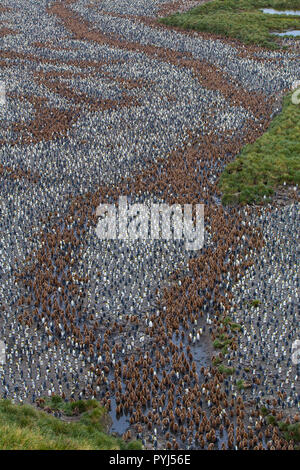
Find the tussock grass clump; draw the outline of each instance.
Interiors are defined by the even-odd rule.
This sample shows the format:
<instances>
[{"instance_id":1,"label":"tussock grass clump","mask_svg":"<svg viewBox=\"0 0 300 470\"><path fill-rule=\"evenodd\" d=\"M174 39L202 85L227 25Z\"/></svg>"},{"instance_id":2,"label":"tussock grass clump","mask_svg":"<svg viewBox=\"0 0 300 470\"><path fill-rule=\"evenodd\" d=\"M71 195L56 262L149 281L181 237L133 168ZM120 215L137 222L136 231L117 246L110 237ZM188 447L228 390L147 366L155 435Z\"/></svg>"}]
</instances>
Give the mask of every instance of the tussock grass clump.
<instances>
[{"instance_id":1,"label":"tussock grass clump","mask_svg":"<svg viewBox=\"0 0 300 470\"><path fill-rule=\"evenodd\" d=\"M244 381L245 380L241 379L237 381L236 384L239 391L242 391L244 388Z\"/></svg>"},{"instance_id":2,"label":"tussock grass clump","mask_svg":"<svg viewBox=\"0 0 300 470\"><path fill-rule=\"evenodd\" d=\"M232 339L228 339L223 341L221 341L218 339L216 339L213 344L213 345L216 349L220 349L224 348L224 347L229 345L232 341Z\"/></svg>"},{"instance_id":3,"label":"tussock grass clump","mask_svg":"<svg viewBox=\"0 0 300 470\"><path fill-rule=\"evenodd\" d=\"M102 417L106 415L105 409L100 407L99 406L97 401L92 399L88 400L80 400L71 402L62 400L62 397L56 395L49 398L39 400L38 405L43 409L47 408L53 411L61 411L64 415L69 416L77 416L87 411L95 409L100 410L98 411L102 413Z\"/></svg>"},{"instance_id":4,"label":"tussock grass clump","mask_svg":"<svg viewBox=\"0 0 300 470\"><path fill-rule=\"evenodd\" d=\"M254 307L258 307L261 303L262 302L258 299L255 299L250 302L250 306Z\"/></svg>"},{"instance_id":5,"label":"tussock grass clump","mask_svg":"<svg viewBox=\"0 0 300 470\"><path fill-rule=\"evenodd\" d=\"M282 422L279 422L278 425L279 429L283 432L284 438L288 441L292 440L297 443L300 442L300 422L290 424Z\"/></svg>"},{"instance_id":6,"label":"tussock grass clump","mask_svg":"<svg viewBox=\"0 0 300 470\"><path fill-rule=\"evenodd\" d=\"M220 365L218 368L219 372L228 376L234 374L235 370L235 368L233 367L225 367L224 365Z\"/></svg>"}]
</instances>

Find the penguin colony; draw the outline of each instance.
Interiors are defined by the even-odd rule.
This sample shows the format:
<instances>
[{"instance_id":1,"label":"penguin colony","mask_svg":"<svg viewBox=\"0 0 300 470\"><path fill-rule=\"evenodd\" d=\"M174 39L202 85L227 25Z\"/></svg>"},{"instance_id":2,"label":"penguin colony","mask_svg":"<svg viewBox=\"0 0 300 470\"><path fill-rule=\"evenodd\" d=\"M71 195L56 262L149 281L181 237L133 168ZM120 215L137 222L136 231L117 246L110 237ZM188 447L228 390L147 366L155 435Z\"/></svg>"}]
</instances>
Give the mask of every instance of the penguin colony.
<instances>
[{"instance_id":1,"label":"penguin colony","mask_svg":"<svg viewBox=\"0 0 300 470\"><path fill-rule=\"evenodd\" d=\"M269 52L205 35L170 30L157 24L155 18L173 2L142 0L88 2L72 0L31 2L6 0L0 3L0 80L6 84L6 105L1 107L0 151L1 217L0 262L0 338L6 342L6 363L0 367L0 396L23 402L38 403L46 396L59 395L66 399L96 398L110 411L114 429L126 439L140 438L146 448L189 449L294 449L294 441L285 441L275 425L267 424L259 409L264 405L277 420L299 421L299 370L291 361L291 347L298 334L296 261L298 190L291 191L292 204L282 207L222 208L217 181L224 167L246 143L252 142L266 129L279 104L277 98L297 77L297 58L294 52ZM116 203L120 195L127 195L133 202L162 201L169 204L205 203L205 245L199 253L186 252L181 241L134 242L100 241L95 235L98 203ZM227 340L228 349L213 350L212 343ZM231 327L228 318L243 328L242 333ZM216 364L233 369L232 376ZM262 300L258 307L251 304L253 298Z\"/></svg>"}]
</instances>

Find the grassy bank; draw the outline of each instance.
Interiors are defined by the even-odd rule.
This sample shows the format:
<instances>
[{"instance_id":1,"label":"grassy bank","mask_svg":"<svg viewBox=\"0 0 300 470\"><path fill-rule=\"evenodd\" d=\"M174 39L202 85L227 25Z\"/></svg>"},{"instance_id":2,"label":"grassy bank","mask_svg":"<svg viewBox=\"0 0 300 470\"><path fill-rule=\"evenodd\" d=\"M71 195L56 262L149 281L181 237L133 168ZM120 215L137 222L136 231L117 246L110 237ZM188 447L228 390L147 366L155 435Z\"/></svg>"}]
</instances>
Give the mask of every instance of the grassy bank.
<instances>
[{"instance_id":1,"label":"grassy bank","mask_svg":"<svg viewBox=\"0 0 300 470\"><path fill-rule=\"evenodd\" d=\"M113 437L105 433L107 421L107 414L104 408L100 407L96 401L92 400L68 404L55 402L46 404L48 409L57 409L69 416L77 416L74 421L64 421L53 416L43 411L40 411L29 405L14 405L8 400L0 400L0 450L70 450L139 449L141 448L140 443L134 441L128 444L121 440Z\"/></svg>"},{"instance_id":2,"label":"grassy bank","mask_svg":"<svg viewBox=\"0 0 300 470\"><path fill-rule=\"evenodd\" d=\"M187 29L202 31L237 39L247 44L255 44L273 49L278 47L275 41L275 37L269 33L274 31L281 32L288 30L300 29L300 17L265 14L258 9L271 7L278 10L295 9L299 10L299 0L215 0L204 4L200 5L184 13L175 14L161 20L162 23Z\"/></svg>"},{"instance_id":3,"label":"grassy bank","mask_svg":"<svg viewBox=\"0 0 300 470\"><path fill-rule=\"evenodd\" d=\"M275 117L266 133L261 136L257 141L244 147L242 151L232 163L228 164L220 180L220 186L223 196L222 200L224 204L238 203L256 203L261 201L263 197L272 195L276 187L284 183L291 184L300 183L300 105L296 105L291 102L291 93L284 100L281 113Z\"/></svg>"},{"instance_id":4,"label":"grassy bank","mask_svg":"<svg viewBox=\"0 0 300 470\"><path fill-rule=\"evenodd\" d=\"M274 426L278 426L278 427L282 434L285 440L290 441L292 440L296 445L295 450L300 450L300 422L295 421L291 424L290 420L286 421L278 421L269 411L264 405L261 409L261 415L265 417L267 424L270 424Z\"/></svg>"}]
</instances>

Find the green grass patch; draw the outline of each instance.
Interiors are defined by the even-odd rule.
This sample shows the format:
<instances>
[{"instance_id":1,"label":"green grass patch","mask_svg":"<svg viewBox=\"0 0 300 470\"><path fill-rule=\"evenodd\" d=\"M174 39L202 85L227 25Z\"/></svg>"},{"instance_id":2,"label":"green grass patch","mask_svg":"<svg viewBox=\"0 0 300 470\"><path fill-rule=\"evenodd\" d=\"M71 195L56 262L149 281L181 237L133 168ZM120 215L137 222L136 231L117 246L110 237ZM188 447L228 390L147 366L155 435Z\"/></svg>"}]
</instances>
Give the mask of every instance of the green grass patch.
<instances>
[{"instance_id":1,"label":"green grass patch","mask_svg":"<svg viewBox=\"0 0 300 470\"><path fill-rule=\"evenodd\" d=\"M221 364L218 368L219 372L228 376L234 374L235 370L235 368L233 367L227 367Z\"/></svg>"},{"instance_id":2,"label":"green grass patch","mask_svg":"<svg viewBox=\"0 0 300 470\"><path fill-rule=\"evenodd\" d=\"M258 139L252 144L246 145L242 151L233 162L227 165L220 179L220 188L223 194L222 202L225 204L242 203L260 203L264 196L268 197L272 195L275 188L281 185L285 182L288 184L300 184L300 105L296 105L291 102L291 95L290 93L284 98L283 107L281 113L274 118L270 125L269 129Z\"/></svg>"},{"instance_id":3,"label":"green grass patch","mask_svg":"<svg viewBox=\"0 0 300 470\"><path fill-rule=\"evenodd\" d=\"M250 306L254 307L258 307L261 303L261 301L257 299L253 299L255 300L250 301Z\"/></svg>"},{"instance_id":4,"label":"green grass patch","mask_svg":"<svg viewBox=\"0 0 300 470\"><path fill-rule=\"evenodd\" d=\"M223 341L221 341L218 339L216 339L213 343L214 347L217 349L221 349L229 345L232 341L232 339L228 339Z\"/></svg>"},{"instance_id":5,"label":"green grass patch","mask_svg":"<svg viewBox=\"0 0 300 470\"><path fill-rule=\"evenodd\" d=\"M80 400L72 402L66 402L59 396L52 396L51 398L47 398L39 402L39 406L43 409L44 408L48 408L54 411L58 411L62 412L65 416L77 416L85 412L90 410L97 409L102 412L103 416L107 415L104 408L100 408L97 401L92 399L88 400Z\"/></svg>"},{"instance_id":6,"label":"green grass patch","mask_svg":"<svg viewBox=\"0 0 300 470\"><path fill-rule=\"evenodd\" d=\"M228 326L230 327L231 331L242 331L243 329L243 328L240 324L233 322L231 318L228 316L224 318L223 323Z\"/></svg>"},{"instance_id":7,"label":"green grass patch","mask_svg":"<svg viewBox=\"0 0 300 470\"><path fill-rule=\"evenodd\" d=\"M234 335L236 335L244 329L240 324L233 322L229 315L220 320L219 334L216 337L213 343L214 348L221 350L223 357L229 352L229 349L232 345L234 341ZM220 358L218 357L213 361L213 365L216 366L222 362ZM227 327L227 332L229 333L221 333L222 329L222 325ZM229 327L231 331L228 331Z\"/></svg>"},{"instance_id":8,"label":"green grass patch","mask_svg":"<svg viewBox=\"0 0 300 470\"><path fill-rule=\"evenodd\" d=\"M243 390L244 388L244 381L245 380L241 379L237 381L236 384L237 387L239 391Z\"/></svg>"},{"instance_id":9,"label":"green grass patch","mask_svg":"<svg viewBox=\"0 0 300 470\"><path fill-rule=\"evenodd\" d=\"M276 425L278 424L276 419L274 415L270 414L266 416L266 420L267 424L270 424L274 426L278 426Z\"/></svg>"},{"instance_id":10,"label":"green grass patch","mask_svg":"<svg viewBox=\"0 0 300 470\"><path fill-rule=\"evenodd\" d=\"M295 422L291 424L283 421L277 421L276 419L264 405L261 410L261 415L265 417L267 423L278 427L286 441L293 441L297 444L300 443L300 422ZM295 450L300 450L298 445Z\"/></svg>"},{"instance_id":11,"label":"green grass patch","mask_svg":"<svg viewBox=\"0 0 300 470\"><path fill-rule=\"evenodd\" d=\"M262 406L261 411L260 409L262 416L266 417L269 413L269 410L265 407L267 406Z\"/></svg>"},{"instance_id":12,"label":"green grass patch","mask_svg":"<svg viewBox=\"0 0 300 470\"><path fill-rule=\"evenodd\" d=\"M288 441L292 440L297 443L300 442L300 423L298 422L299 423L288 424L283 422L279 422L278 425L279 429L282 431L284 438Z\"/></svg>"},{"instance_id":13,"label":"green grass patch","mask_svg":"<svg viewBox=\"0 0 300 470\"><path fill-rule=\"evenodd\" d=\"M220 357L216 357L212 362L214 366L216 366L220 364L222 362Z\"/></svg>"},{"instance_id":14,"label":"green grass patch","mask_svg":"<svg viewBox=\"0 0 300 470\"><path fill-rule=\"evenodd\" d=\"M113 437L104 432L106 412L96 401L90 400L86 402L82 401L83 405L79 405L83 411L78 420L70 422L61 420L43 411L40 411L29 405L16 405L7 400L0 400L0 450L100 450L141 449L141 444L135 441L127 444L121 439ZM61 406L61 410L64 408L71 413L69 405L55 398L51 400L54 406Z\"/></svg>"},{"instance_id":15,"label":"green grass patch","mask_svg":"<svg viewBox=\"0 0 300 470\"><path fill-rule=\"evenodd\" d=\"M299 0L216 0L200 5L184 13L178 13L159 20L166 25L174 26L189 30L194 30L212 33L230 38L238 39L246 44L254 44L273 49L279 48L274 36L270 32L282 32L288 30L300 29L300 19L296 16L273 15L261 13L260 8L272 7L279 10L294 9L299 9Z\"/></svg>"},{"instance_id":16,"label":"green grass patch","mask_svg":"<svg viewBox=\"0 0 300 470\"><path fill-rule=\"evenodd\" d=\"M261 410L261 415L265 417L267 424L278 427L282 434L282 435L286 441L293 441L296 445L295 450L300 450L300 445L299 447L300 439L300 422L295 422L291 424L283 421L277 421L276 419L264 405Z\"/></svg>"},{"instance_id":17,"label":"green grass patch","mask_svg":"<svg viewBox=\"0 0 300 470\"><path fill-rule=\"evenodd\" d=\"M241 332L243 329L243 328L240 324L232 322L231 324L230 322L230 327L232 331L237 331Z\"/></svg>"}]
</instances>

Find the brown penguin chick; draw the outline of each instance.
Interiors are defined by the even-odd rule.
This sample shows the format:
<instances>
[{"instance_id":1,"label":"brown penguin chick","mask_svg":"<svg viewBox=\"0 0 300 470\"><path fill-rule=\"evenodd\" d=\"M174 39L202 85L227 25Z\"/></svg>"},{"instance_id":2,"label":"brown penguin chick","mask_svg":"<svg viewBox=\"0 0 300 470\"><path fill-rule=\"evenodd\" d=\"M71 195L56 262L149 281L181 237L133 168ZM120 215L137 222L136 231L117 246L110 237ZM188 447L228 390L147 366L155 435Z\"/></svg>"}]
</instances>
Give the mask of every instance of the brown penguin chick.
<instances>
[{"instance_id":1,"label":"brown penguin chick","mask_svg":"<svg viewBox=\"0 0 300 470\"><path fill-rule=\"evenodd\" d=\"M178 450L179 448L179 446L176 440L174 440L173 443L173 448L174 450Z\"/></svg>"}]
</instances>

